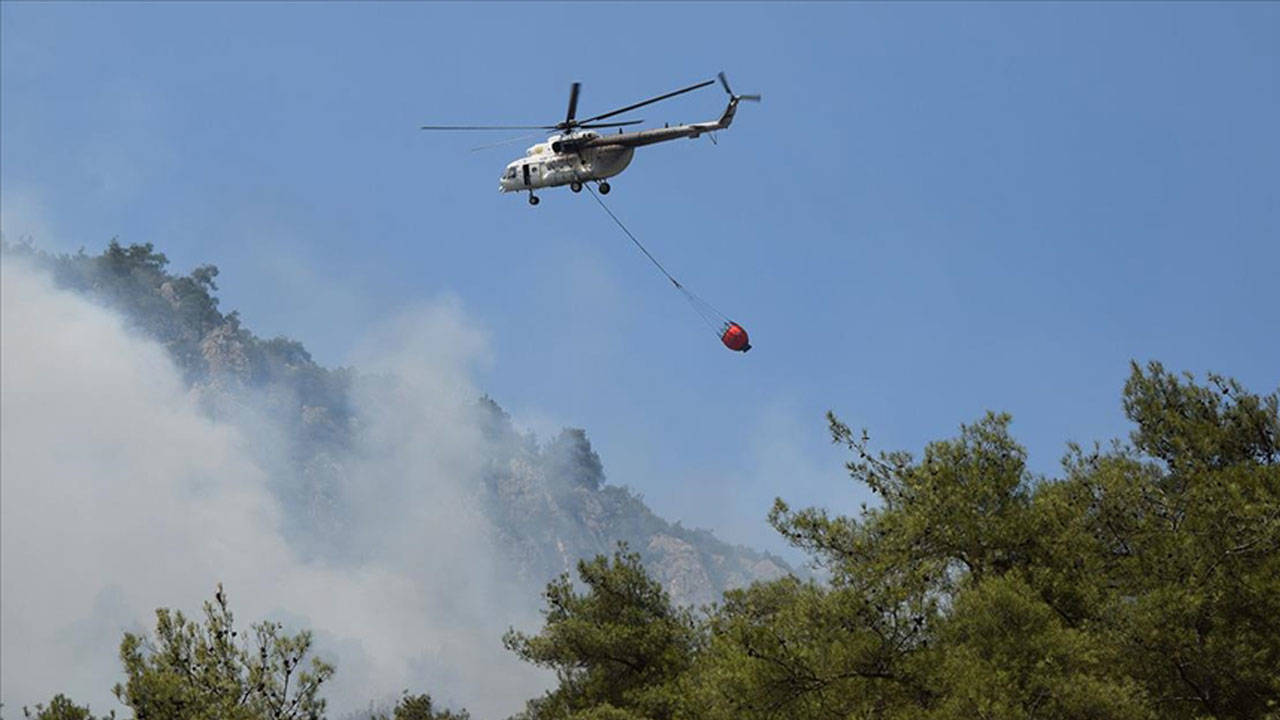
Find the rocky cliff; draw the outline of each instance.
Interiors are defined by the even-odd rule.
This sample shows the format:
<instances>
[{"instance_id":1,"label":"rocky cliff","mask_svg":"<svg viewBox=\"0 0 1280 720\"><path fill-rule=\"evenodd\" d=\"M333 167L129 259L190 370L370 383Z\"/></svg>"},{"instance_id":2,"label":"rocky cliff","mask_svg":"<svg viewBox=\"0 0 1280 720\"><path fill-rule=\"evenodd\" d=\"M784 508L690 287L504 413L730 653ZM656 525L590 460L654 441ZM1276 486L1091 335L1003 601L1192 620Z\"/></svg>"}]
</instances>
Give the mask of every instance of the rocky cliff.
<instances>
[{"instance_id":1,"label":"rocky cliff","mask_svg":"<svg viewBox=\"0 0 1280 720\"><path fill-rule=\"evenodd\" d=\"M103 254L52 256L24 246L5 246L4 253L43 266L61 286L78 291L121 312L133 326L163 344L211 415L232 414L248 396L272 428L270 441L284 445L286 461L274 468L276 490L286 511L287 532L315 552L339 555L348 518L339 488L350 485L359 467L351 452L362 421L351 397L357 369L328 369L314 362L301 343L286 338L260 339L242 325L237 313L221 313L215 293L217 268L207 264L182 277L167 272L167 259L150 245L121 246L113 241ZM554 576L572 570L578 559L612 551L620 541L639 553L678 603L698 605L716 601L724 590L783 575L790 570L779 558L720 541L708 531L685 528L659 518L629 489L606 483L605 467L582 429L568 428L546 442L521 434L495 400L479 397L474 410L480 433L480 478L468 492L487 517L495 546L502 548L506 570L525 586L539 588Z\"/></svg>"}]
</instances>

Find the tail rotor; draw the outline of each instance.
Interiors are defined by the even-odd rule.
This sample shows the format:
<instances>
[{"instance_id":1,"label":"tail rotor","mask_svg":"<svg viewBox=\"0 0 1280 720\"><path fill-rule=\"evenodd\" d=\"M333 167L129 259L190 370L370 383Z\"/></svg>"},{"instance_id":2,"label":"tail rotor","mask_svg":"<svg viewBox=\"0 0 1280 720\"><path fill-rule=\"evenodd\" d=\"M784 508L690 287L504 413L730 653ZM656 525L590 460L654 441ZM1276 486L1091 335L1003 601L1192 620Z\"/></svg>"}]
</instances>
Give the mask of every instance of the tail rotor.
<instances>
[{"instance_id":1,"label":"tail rotor","mask_svg":"<svg viewBox=\"0 0 1280 720\"><path fill-rule=\"evenodd\" d=\"M732 91L727 81L726 74L722 71L718 73L718 78L722 86L731 99L737 101L744 100L760 102L763 97L759 94L735 95Z\"/></svg>"}]
</instances>

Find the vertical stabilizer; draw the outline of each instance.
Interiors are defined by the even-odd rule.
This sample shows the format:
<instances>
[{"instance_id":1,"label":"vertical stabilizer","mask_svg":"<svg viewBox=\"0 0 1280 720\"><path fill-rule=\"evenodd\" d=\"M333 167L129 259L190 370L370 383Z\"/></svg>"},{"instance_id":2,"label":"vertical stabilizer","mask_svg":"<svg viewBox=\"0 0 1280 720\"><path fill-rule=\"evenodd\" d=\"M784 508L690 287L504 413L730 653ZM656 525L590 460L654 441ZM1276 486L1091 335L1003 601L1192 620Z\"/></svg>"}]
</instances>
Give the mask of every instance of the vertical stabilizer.
<instances>
[{"instance_id":1,"label":"vertical stabilizer","mask_svg":"<svg viewBox=\"0 0 1280 720\"><path fill-rule=\"evenodd\" d=\"M762 99L760 94L735 95L732 91L723 72L719 72L718 78L722 86L730 98L729 102L724 112L721 117L717 122L717 127L721 129L728 128L731 124L736 112L739 101L744 100L759 102Z\"/></svg>"}]
</instances>

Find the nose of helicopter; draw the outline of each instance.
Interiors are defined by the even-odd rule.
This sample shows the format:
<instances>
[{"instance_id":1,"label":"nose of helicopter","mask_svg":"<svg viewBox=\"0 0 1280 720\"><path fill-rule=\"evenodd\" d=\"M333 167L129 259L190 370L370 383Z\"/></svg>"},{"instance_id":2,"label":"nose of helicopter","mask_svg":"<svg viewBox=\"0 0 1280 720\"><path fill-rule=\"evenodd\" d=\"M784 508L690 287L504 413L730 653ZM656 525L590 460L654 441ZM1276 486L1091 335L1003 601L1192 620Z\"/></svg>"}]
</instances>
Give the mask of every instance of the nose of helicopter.
<instances>
[{"instance_id":1,"label":"nose of helicopter","mask_svg":"<svg viewBox=\"0 0 1280 720\"><path fill-rule=\"evenodd\" d=\"M505 193L514 189L514 181L511 170L507 169L499 178L499 191Z\"/></svg>"}]
</instances>

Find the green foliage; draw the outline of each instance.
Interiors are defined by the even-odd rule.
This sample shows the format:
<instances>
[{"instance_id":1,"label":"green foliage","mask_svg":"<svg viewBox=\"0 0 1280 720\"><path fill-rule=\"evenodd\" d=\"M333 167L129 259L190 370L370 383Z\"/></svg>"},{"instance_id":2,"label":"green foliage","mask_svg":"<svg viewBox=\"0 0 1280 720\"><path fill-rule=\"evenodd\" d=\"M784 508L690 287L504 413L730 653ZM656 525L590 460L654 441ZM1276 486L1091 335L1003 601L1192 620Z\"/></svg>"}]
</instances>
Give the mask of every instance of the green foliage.
<instances>
[{"instance_id":1,"label":"green foliage","mask_svg":"<svg viewBox=\"0 0 1280 720\"><path fill-rule=\"evenodd\" d=\"M374 714L369 720L469 720L470 716L467 711L435 710L431 698L428 694L410 695L406 691L393 710L393 715L389 718L384 714Z\"/></svg>"},{"instance_id":2,"label":"green foliage","mask_svg":"<svg viewBox=\"0 0 1280 720\"><path fill-rule=\"evenodd\" d=\"M504 644L525 660L555 670L560 686L529 705L528 717L546 720L553 718L616 718L643 717L657 720L673 717L681 695L675 681L688 669L701 639L690 612L673 608L663 587L647 575L638 556L621 546L611 559L603 556L578 563L578 575L586 590L578 593L566 574L549 584L544 595L547 603L545 627L534 637L512 630L504 638Z\"/></svg>"},{"instance_id":3,"label":"green foliage","mask_svg":"<svg viewBox=\"0 0 1280 720\"><path fill-rule=\"evenodd\" d=\"M1126 720L1280 717L1280 427L1276 393L1260 397L1217 375L1205 387L1153 364L1134 368L1124 390L1124 409L1136 426L1131 445L1068 449L1062 479L1037 478L1026 470L1024 449L1010 436L1008 415L989 414L951 439L928 444L919 460L904 452L871 453L868 439L829 415L832 438L855 453L847 469L880 498L856 517L833 516L820 508L793 510L779 499L769 517L775 528L829 572L825 583L788 578L729 592L702 625L679 625L688 632L651 636L637 630L643 623L660 625L653 585L636 563L595 561L582 569L588 593L575 594L565 577L548 587L547 628L535 639L513 633L507 641L522 657L557 669L561 685L529 708L533 718L858 718L956 720L963 718L1115 718ZM616 657L629 658L629 638L672 651L662 671L646 676ZM626 587L649 588L647 593L610 589L624 578Z\"/></svg>"},{"instance_id":4,"label":"green foliage","mask_svg":"<svg viewBox=\"0 0 1280 720\"><path fill-rule=\"evenodd\" d=\"M179 613L162 608L158 610L155 640L126 632L119 651L128 681L113 688L118 699L134 711L136 718L152 720L313 720L323 716L326 702L318 694L321 685L333 675L334 667L314 657L305 662L312 645L309 631L286 635L278 623L264 622L251 626L250 637L241 638L227 605L226 596L219 585L214 601L204 603L205 623L198 624Z\"/></svg>"},{"instance_id":5,"label":"green foliage","mask_svg":"<svg viewBox=\"0 0 1280 720\"><path fill-rule=\"evenodd\" d=\"M71 699L62 694L57 694L50 701L48 706L38 703L33 712L24 706L23 710L24 719L32 720L97 720L88 707L75 704ZM115 715L113 710L109 715L103 716L102 720L114 719Z\"/></svg>"},{"instance_id":6,"label":"green foliage","mask_svg":"<svg viewBox=\"0 0 1280 720\"><path fill-rule=\"evenodd\" d=\"M1131 438L1138 451L1165 462L1172 475L1186 476L1191 473L1243 464L1275 464L1280 458L1280 423L1277 412L1277 395L1259 396L1246 392L1236 381L1213 374L1208 375L1212 387L1196 385L1191 374L1180 377L1166 372L1160 364L1152 363L1146 372L1135 363L1125 389L1124 407L1127 417L1139 426Z\"/></svg>"},{"instance_id":7,"label":"green foliage","mask_svg":"<svg viewBox=\"0 0 1280 720\"><path fill-rule=\"evenodd\" d=\"M881 599L865 596L847 587L834 588L790 578L729 593L711 621L712 635L708 649L689 680L705 718L772 717L854 717L867 708L908 706L924 697L926 691L913 650L921 647L920 609L904 609L895 614L882 612Z\"/></svg>"},{"instance_id":8,"label":"green foliage","mask_svg":"<svg viewBox=\"0 0 1280 720\"><path fill-rule=\"evenodd\" d=\"M1068 508L1065 530L1088 558L1089 575L1072 580L1090 587L1092 605L1084 610L1081 623L1111 640L1118 668L1145 686L1160 717L1259 717L1276 712L1280 689L1280 524L1280 457L1277 453L1277 395L1259 396L1247 393L1236 382L1210 376L1212 387L1196 386L1189 376L1179 379L1154 363L1145 370L1135 366L1125 389L1125 410L1138 427L1133 436L1134 447L1152 459L1126 449L1087 454L1076 447L1067 459L1068 476L1054 499Z\"/></svg>"},{"instance_id":9,"label":"green foliage","mask_svg":"<svg viewBox=\"0 0 1280 720\"><path fill-rule=\"evenodd\" d=\"M929 717L955 719L982 717L1023 718L1068 718L1155 719L1139 684L1115 670L1115 656L1105 637L1069 625L1014 572L971 586L957 595L954 606L938 626L938 664L929 679L933 685Z\"/></svg>"}]
</instances>

